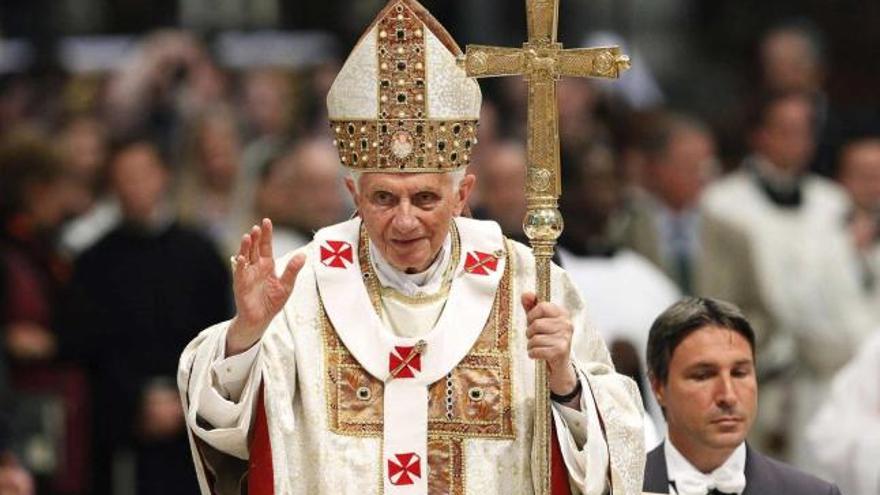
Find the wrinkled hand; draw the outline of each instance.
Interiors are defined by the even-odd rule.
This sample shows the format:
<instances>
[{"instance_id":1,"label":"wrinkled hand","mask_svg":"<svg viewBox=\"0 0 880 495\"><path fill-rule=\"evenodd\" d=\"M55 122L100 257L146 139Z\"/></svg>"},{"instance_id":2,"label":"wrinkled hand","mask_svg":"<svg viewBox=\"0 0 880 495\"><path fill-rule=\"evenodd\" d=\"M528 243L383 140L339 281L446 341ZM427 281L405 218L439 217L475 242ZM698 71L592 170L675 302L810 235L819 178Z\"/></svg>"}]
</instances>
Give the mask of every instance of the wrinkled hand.
<instances>
[{"instance_id":1,"label":"wrinkled hand","mask_svg":"<svg viewBox=\"0 0 880 495\"><path fill-rule=\"evenodd\" d=\"M522 297L522 304L527 314L527 350L530 358L543 360L547 363L550 389L554 394L565 395L571 392L577 386L577 378L571 363L571 350L573 327L566 310L550 302L544 302L538 303L535 293L524 293ZM571 402L577 402L577 398Z\"/></svg>"},{"instance_id":2,"label":"wrinkled hand","mask_svg":"<svg viewBox=\"0 0 880 495\"><path fill-rule=\"evenodd\" d=\"M280 277L276 276L275 261L272 249L272 225L270 219L263 219L261 226L254 226L250 232L242 237L239 253L233 257L233 289L237 313L228 329L226 346L227 356L235 355L245 351L260 339L271 321L282 308L292 292L297 275L304 265L306 257L301 254L293 257L288 263Z\"/></svg>"}]
</instances>

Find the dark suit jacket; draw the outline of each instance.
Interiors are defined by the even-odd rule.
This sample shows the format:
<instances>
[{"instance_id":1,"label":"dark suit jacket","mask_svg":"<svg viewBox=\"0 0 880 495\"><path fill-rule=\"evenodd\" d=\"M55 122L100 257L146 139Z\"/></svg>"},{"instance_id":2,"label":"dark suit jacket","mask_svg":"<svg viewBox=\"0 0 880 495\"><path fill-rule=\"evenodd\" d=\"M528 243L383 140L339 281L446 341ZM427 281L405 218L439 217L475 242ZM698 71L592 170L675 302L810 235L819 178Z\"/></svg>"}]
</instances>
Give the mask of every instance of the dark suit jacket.
<instances>
[{"instance_id":1,"label":"dark suit jacket","mask_svg":"<svg viewBox=\"0 0 880 495\"><path fill-rule=\"evenodd\" d=\"M747 446L746 463L745 468L746 486L742 495L841 495L838 487L761 454ZM648 454L643 487L644 492L669 494L668 475L664 452L665 442Z\"/></svg>"}]
</instances>

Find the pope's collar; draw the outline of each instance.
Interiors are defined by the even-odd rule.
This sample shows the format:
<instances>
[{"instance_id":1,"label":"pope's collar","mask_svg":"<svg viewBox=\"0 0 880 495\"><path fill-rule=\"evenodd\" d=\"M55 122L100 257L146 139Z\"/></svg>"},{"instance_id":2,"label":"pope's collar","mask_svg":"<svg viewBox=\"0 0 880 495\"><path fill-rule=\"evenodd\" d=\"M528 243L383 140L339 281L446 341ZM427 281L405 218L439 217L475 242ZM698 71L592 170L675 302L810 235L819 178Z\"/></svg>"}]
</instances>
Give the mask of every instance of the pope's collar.
<instances>
[{"instance_id":1,"label":"pope's collar","mask_svg":"<svg viewBox=\"0 0 880 495\"><path fill-rule=\"evenodd\" d=\"M451 255L451 231L447 236L432 264L424 271L414 274L410 274L393 267L382 255L371 239L369 243L370 259L380 283L384 287L393 289L408 297L414 297L418 295L431 295L441 290L443 282L443 276L450 261Z\"/></svg>"}]
</instances>

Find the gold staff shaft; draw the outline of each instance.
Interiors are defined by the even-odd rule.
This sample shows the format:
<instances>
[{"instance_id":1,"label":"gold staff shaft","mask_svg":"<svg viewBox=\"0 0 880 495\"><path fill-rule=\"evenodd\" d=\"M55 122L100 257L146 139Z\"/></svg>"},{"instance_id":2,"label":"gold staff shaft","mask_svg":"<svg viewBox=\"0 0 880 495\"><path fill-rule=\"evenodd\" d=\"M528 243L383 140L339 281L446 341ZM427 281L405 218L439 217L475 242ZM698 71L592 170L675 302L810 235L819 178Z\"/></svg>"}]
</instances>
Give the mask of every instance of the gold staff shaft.
<instances>
[{"instance_id":1,"label":"gold staff shaft","mask_svg":"<svg viewBox=\"0 0 880 495\"><path fill-rule=\"evenodd\" d=\"M629 66L627 57L616 47L610 47L564 50L556 40L558 20L559 0L526 0L529 39L521 48L514 48L468 45L464 59L464 65L469 77L523 76L528 85L528 179L526 188L527 212L523 227L533 249L536 263L536 293L539 301L549 301L551 297L551 262L557 240L563 229L563 220L558 208L558 199L561 193L559 132L558 127L557 80L562 76L615 78ZM550 481L551 415L549 393L548 371L545 361L536 360L534 437L537 453L533 470L539 475L536 491L539 495L550 495Z\"/></svg>"}]
</instances>

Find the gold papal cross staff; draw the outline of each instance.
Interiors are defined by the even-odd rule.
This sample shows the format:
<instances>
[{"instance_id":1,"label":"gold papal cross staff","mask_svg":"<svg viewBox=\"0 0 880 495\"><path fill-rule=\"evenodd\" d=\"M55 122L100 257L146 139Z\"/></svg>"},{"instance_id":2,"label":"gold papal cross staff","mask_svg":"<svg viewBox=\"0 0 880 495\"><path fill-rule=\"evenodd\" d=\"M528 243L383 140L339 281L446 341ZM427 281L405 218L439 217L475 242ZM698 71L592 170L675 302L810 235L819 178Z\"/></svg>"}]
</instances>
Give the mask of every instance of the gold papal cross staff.
<instances>
[{"instance_id":1,"label":"gold papal cross staff","mask_svg":"<svg viewBox=\"0 0 880 495\"><path fill-rule=\"evenodd\" d=\"M561 193L557 92L557 81L561 76L615 78L630 66L628 57L622 53L619 47L564 49L557 39L559 0L526 0L528 27L528 41L520 48L514 48L472 45L467 46L464 64L467 75L476 78L522 75L528 84L528 177L526 191L528 210L523 226L525 233L530 240L536 260L536 290L539 301L548 301L550 297L550 265L556 242L563 229L563 220L558 208L558 199ZM533 466L539 476L538 495L550 495L550 433L551 424L548 377L546 362L536 361L536 385L535 440L538 447L537 465Z\"/></svg>"}]
</instances>

